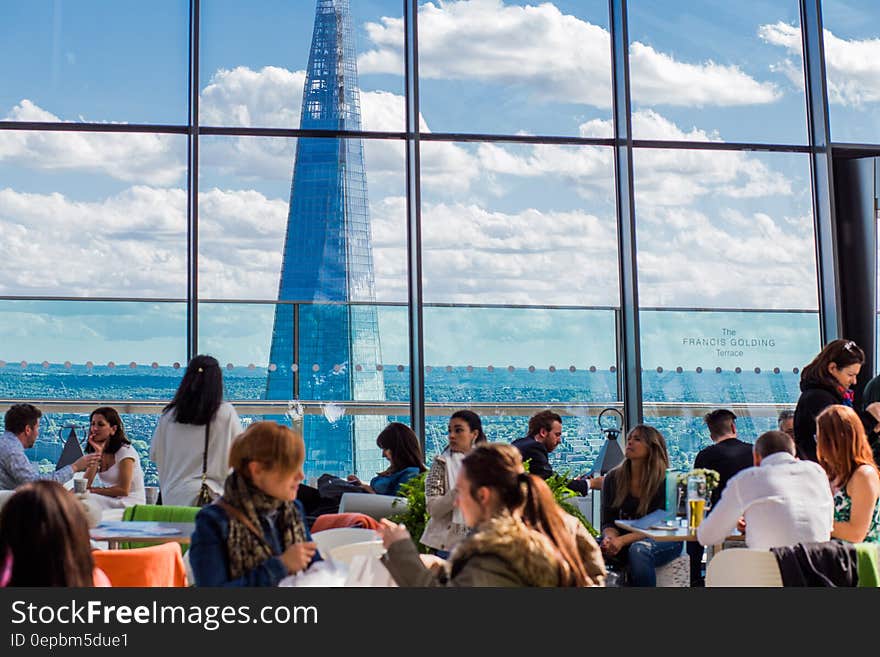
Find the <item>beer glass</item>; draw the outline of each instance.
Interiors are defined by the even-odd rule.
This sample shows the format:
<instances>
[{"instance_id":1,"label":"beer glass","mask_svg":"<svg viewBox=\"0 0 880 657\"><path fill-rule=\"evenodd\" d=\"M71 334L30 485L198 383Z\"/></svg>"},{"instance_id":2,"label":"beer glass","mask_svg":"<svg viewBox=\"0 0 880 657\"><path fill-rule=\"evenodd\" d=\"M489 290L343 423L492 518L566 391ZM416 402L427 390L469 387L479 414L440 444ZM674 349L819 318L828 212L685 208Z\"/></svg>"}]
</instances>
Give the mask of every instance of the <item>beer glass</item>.
<instances>
[{"instance_id":1,"label":"beer glass","mask_svg":"<svg viewBox=\"0 0 880 657\"><path fill-rule=\"evenodd\" d=\"M696 475L689 475L687 481L687 499L688 527L689 531L694 532L701 523L705 511L706 497L706 480L704 475L700 474Z\"/></svg>"}]
</instances>

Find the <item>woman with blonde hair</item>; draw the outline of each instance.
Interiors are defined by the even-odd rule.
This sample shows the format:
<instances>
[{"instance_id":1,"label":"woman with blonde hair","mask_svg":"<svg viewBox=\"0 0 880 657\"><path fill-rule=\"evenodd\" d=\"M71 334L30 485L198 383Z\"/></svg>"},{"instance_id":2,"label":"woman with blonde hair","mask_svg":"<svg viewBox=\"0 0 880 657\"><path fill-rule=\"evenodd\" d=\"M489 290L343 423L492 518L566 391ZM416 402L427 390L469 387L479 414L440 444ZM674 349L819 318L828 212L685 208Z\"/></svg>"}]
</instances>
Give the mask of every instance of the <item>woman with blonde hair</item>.
<instances>
[{"instance_id":1,"label":"woman with blonde hair","mask_svg":"<svg viewBox=\"0 0 880 657\"><path fill-rule=\"evenodd\" d=\"M817 454L819 462L828 474L834 496L834 520L832 537L855 543L860 542L880 542L880 476L861 419L852 408L841 405L831 405L817 417Z\"/></svg>"},{"instance_id":2,"label":"woman with blonde hair","mask_svg":"<svg viewBox=\"0 0 880 657\"><path fill-rule=\"evenodd\" d=\"M602 562L585 564L575 538L567 527L563 514L547 484L540 477L525 473L519 451L510 444L478 445L463 458L456 485L456 506L461 510L466 526L474 530L454 548L448 566L432 570L424 565L405 527L384 519L381 532L388 553L382 559L399 586L515 586L600 586L605 573Z\"/></svg>"},{"instance_id":3,"label":"woman with blonde hair","mask_svg":"<svg viewBox=\"0 0 880 657\"><path fill-rule=\"evenodd\" d=\"M262 421L253 424L233 441L229 456L230 475L225 480L223 496L197 513L190 552L190 561L197 586L273 586L286 576L305 570L318 557L315 545L303 520L304 512L296 496L299 485L304 479L303 467L305 451L302 435L274 422Z\"/></svg>"},{"instance_id":4,"label":"woman with blonde hair","mask_svg":"<svg viewBox=\"0 0 880 657\"><path fill-rule=\"evenodd\" d=\"M669 462L665 439L656 428L646 425L637 425L627 435L624 461L606 474L602 490L601 547L607 562L626 570L628 586L656 586L656 568L668 563L681 554L683 545L677 542L657 542L638 533L627 532L616 527L615 520L637 519L665 506L665 477Z\"/></svg>"}]
</instances>

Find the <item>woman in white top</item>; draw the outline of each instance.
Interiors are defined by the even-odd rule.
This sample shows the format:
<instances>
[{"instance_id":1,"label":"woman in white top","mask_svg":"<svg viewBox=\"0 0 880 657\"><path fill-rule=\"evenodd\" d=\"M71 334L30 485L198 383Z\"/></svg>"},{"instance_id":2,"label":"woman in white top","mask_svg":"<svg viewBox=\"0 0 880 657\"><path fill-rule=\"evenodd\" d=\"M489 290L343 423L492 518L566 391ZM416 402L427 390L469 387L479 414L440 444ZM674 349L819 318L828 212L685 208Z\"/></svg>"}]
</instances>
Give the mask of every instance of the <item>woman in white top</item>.
<instances>
[{"instance_id":1,"label":"woman in white top","mask_svg":"<svg viewBox=\"0 0 880 657\"><path fill-rule=\"evenodd\" d=\"M232 405L223 401L223 386L221 369L217 360L211 356L199 355L191 360L173 400L165 408L152 439L150 458L157 464L162 501L166 505L194 506L201 486L207 425L208 441L207 452L206 483L215 494L220 495L229 472L228 457L232 440L243 431L240 420Z\"/></svg>"},{"instance_id":2,"label":"woman in white top","mask_svg":"<svg viewBox=\"0 0 880 657\"><path fill-rule=\"evenodd\" d=\"M111 407L100 407L90 414L90 430L86 452L93 452L101 455L100 465L87 470L85 475L90 492L94 494L95 501L105 508L116 508L145 503L144 478L139 456L126 435L122 421L117 411ZM100 482L100 486L93 485L96 478Z\"/></svg>"},{"instance_id":3,"label":"woman in white top","mask_svg":"<svg viewBox=\"0 0 880 657\"><path fill-rule=\"evenodd\" d=\"M456 482L465 455L471 451L475 445L487 442L480 418L476 413L468 410L461 410L452 414L448 426L449 445L434 460L425 481L426 507L430 516L420 540L422 544L433 549L434 553L444 559L448 557L451 550L467 533L467 528L461 511L455 503L457 492Z\"/></svg>"}]
</instances>

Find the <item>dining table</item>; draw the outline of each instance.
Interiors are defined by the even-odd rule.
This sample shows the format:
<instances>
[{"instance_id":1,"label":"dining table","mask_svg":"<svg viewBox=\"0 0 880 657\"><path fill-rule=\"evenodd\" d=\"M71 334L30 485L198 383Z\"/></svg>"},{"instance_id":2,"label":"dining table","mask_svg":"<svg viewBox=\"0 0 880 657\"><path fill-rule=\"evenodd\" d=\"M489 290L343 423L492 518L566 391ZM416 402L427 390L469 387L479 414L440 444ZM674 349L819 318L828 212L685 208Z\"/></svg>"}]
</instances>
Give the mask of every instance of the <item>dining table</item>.
<instances>
[{"instance_id":1,"label":"dining table","mask_svg":"<svg viewBox=\"0 0 880 657\"><path fill-rule=\"evenodd\" d=\"M90 538L97 542L107 542L109 549L118 549L122 543L133 542L154 544L168 542L176 542L182 544L189 544L195 527L195 522L138 521L102 520L98 525L90 529Z\"/></svg>"}]
</instances>

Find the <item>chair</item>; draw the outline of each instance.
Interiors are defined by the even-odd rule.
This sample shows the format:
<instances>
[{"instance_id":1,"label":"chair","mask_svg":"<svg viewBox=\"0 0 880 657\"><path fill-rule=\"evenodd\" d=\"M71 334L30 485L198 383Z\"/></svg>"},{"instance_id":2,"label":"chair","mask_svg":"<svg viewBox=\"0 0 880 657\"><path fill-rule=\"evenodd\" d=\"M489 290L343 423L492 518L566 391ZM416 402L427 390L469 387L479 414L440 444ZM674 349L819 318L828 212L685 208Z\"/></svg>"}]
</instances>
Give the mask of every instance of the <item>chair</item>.
<instances>
[{"instance_id":1,"label":"chair","mask_svg":"<svg viewBox=\"0 0 880 657\"><path fill-rule=\"evenodd\" d=\"M783 586L781 575L774 554L768 550L760 550L745 548L719 551L708 563L705 583L706 587L779 587Z\"/></svg>"},{"instance_id":2,"label":"chair","mask_svg":"<svg viewBox=\"0 0 880 657\"><path fill-rule=\"evenodd\" d=\"M381 540L375 540L373 541L368 541L339 545L329 550L329 556L331 560L348 564L350 564L353 558L360 555L377 558L383 555L386 551Z\"/></svg>"},{"instance_id":3,"label":"chair","mask_svg":"<svg viewBox=\"0 0 880 657\"><path fill-rule=\"evenodd\" d=\"M185 568L180 547L177 543L164 543L147 547L123 550L93 550L94 565L103 570L114 587L186 587Z\"/></svg>"},{"instance_id":4,"label":"chair","mask_svg":"<svg viewBox=\"0 0 880 657\"><path fill-rule=\"evenodd\" d=\"M196 516L201 509L197 507L166 505L143 505L137 504L125 508L122 517L122 521L153 521L176 522L194 522ZM121 543L123 549L147 547L150 543ZM181 545L181 550L184 554L188 549L189 545Z\"/></svg>"},{"instance_id":5,"label":"chair","mask_svg":"<svg viewBox=\"0 0 880 657\"><path fill-rule=\"evenodd\" d=\"M373 530L381 528L379 521L368 515L361 513L350 513L329 513L318 516L314 521L310 529L313 532L319 532L334 528L364 528Z\"/></svg>"},{"instance_id":6,"label":"chair","mask_svg":"<svg viewBox=\"0 0 880 657\"><path fill-rule=\"evenodd\" d=\"M343 528L334 528L312 533L312 539L317 544L318 550L322 555L329 555L331 550L341 545L355 543L375 541L379 539L378 535L374 530L354 527L347 527Z\"/></svg>"},{"instance_id":7,"label":"chair","mask_svg":"<svg viewBox=\"0 0 880 657\"><path fill-rule=\"evenodd\" d=\"M364 493L353 493L347 492L342 495L339 507L339 513L352 512L362 513L370 516L377 520L403 513L408 509L408 503L406 498L393 496Z\"/></svg>"},{"instance_id":8,"label":"chair","mask_svg":"<svg viewBox=\"0 0 880 657\"><path fill-rule=\"evenodd\" d=\"M677 557L670 562L656 569L656 587L690 587L690 559L689 555L685 553Z\"/></svg>"}]
</instances>

